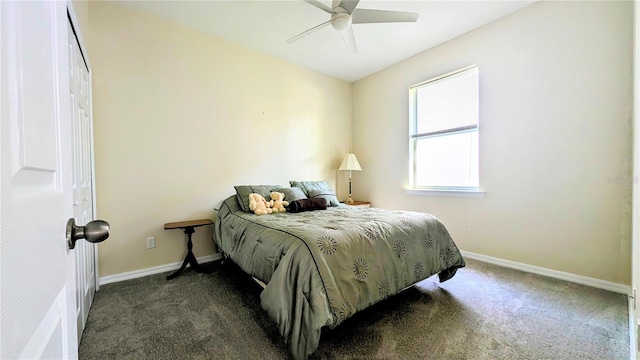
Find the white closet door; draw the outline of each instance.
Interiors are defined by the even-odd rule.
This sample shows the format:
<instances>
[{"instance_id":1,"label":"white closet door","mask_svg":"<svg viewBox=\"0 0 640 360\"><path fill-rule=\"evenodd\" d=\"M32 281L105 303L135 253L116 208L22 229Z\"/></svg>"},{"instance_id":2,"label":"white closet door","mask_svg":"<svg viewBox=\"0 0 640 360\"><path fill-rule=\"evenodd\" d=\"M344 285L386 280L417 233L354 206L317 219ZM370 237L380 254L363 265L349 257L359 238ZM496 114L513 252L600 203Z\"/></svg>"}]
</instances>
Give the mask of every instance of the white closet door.
<instances>
[{"instance_id":1,"label":"white closet door","mask_svg":"<svg viewBox=\"0 0 640 360\"><path fill-rule=\"evenodd\" d=\"M77 225L83 226L94 219L93 208L92 173L91 124L90 101L91 91L89 79L89 71L72 27L70 23L68 27L69 69L72 129L73 169L73 198L74 216ZM79 342L86 323L96 290L95 255L95 244L84 241L76 242L76 297L77 307L76 316Z\"/></svg>"}]
</instances>

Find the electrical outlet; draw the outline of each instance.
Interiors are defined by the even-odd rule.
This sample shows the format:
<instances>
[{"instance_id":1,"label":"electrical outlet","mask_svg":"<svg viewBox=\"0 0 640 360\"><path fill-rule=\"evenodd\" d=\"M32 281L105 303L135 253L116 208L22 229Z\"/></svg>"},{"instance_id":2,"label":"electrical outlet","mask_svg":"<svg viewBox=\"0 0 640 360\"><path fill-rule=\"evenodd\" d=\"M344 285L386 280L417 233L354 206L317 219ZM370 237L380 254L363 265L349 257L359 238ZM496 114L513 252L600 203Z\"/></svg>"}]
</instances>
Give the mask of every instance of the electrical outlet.
<instances>
[{"instance_id":1,"label":"electrical outlet","mask_svg":"<svg viewBox=\"0 0 640 360\"><path fill-rule=\"evenodd\" d=\"M152 249L156 247L156 238L154 237L149 237L146 239L147 243L147 247L148 249Z\"/></svg>"}]
</instances>

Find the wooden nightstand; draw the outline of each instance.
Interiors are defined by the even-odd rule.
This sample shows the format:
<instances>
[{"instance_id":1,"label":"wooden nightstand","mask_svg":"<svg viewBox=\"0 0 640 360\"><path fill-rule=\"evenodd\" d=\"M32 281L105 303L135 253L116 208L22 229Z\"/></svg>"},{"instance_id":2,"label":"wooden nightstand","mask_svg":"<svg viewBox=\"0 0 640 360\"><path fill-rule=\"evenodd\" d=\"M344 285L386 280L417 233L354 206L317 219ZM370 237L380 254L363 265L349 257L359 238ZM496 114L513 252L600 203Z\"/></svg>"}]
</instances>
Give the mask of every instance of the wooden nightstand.
<instances>
[{"instance_id":1,"label":"wooden nightstand","mask_svg":"<svg viewBox=\"0 0 640 360\"><path fill-rule=\"evenodd\" d=\"M367 208L371 207L371 202L365 201L357 201L353 200L355 201L351 204L348 204L344 203L345 205L357 207L365 207Z\"/></svg>"},{"instance_id":2,"label":"wooden nightstand","mask_svg":"<svg viewBox=\"0 0 640 360\"><path fill-rule=\"evenodd\" d=\"M185 269L188 263L194 271L202 273L209 273L209 271L202 268L198 263L195 256L192 251L192 241L191 236L195 231L195 227L210 225L214 223L209 219L198 219L200 220L183 221L164 224L164 230L179 229L183 229L187 237L187 254L180 268L176 271L167 277L167 280L171 280L181 274Z\"/></svg>"}]
</instances>

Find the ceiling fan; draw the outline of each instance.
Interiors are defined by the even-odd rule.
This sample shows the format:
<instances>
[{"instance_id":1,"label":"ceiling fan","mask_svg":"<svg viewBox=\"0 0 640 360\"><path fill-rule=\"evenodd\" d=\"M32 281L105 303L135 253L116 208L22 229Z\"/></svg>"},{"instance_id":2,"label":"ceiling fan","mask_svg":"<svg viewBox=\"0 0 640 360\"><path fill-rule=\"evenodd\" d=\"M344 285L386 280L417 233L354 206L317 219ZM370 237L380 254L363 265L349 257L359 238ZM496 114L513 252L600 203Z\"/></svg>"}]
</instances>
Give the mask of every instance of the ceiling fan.
<instances>
[{"instance_id":1,"label":"ceiling fan","mask_svg":"<svg viewBox=\"0 0 640 360\"><path fill-rule=\"evenodd\" d=\"M301 38L319 30L331 24L334 29L339 31L346 45L354 54L358 53L357 47L353 30L351 24L378 23L403 22L416 22L419 15L418 13L401 12L369 9L355 9L360 0L333 0L331 8L316 0L303 0L313 6L331 14L331 19L299 34L287 40L286 43L293 43Z\"/></svg>"}]
</instances>

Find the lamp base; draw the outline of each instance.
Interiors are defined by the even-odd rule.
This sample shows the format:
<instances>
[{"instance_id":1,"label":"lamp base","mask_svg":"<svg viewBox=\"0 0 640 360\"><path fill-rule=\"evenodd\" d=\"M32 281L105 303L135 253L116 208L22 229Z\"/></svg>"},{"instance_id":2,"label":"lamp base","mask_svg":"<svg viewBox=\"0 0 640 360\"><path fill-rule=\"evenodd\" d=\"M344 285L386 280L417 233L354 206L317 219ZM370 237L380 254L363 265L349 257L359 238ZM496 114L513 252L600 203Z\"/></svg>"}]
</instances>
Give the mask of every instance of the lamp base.
<instances>
[{"instance_id":1,"label":"lamp base","mask_svg":"<svg viewBox=\"0 0 640 360\"><path fill-rule=\"evenodd\" d=\"M348 199L343 202L346 204L353 204L354 202L354 201L351 197L350 195Z\"/></svg>"}]
</instances>

